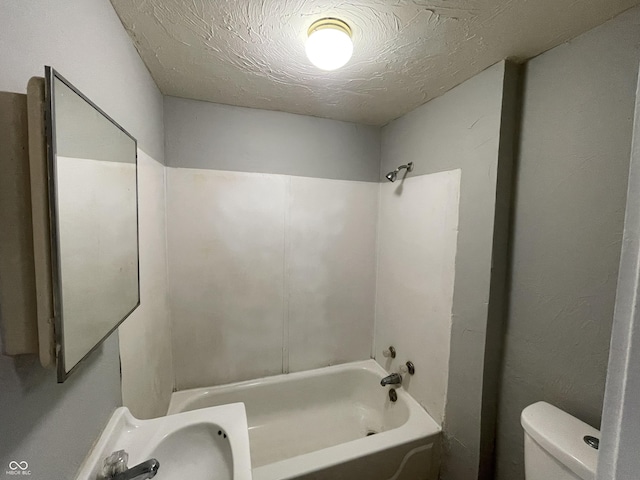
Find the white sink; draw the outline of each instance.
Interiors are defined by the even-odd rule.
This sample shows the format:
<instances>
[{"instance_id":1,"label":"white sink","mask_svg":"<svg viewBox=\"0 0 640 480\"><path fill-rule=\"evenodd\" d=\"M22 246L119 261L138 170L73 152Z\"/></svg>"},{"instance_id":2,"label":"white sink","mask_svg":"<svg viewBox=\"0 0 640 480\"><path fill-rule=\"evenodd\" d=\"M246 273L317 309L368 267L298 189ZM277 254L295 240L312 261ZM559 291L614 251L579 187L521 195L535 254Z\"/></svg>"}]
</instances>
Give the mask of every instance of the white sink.
<instances>
[{"instance_id":1,"label":"white sink","mask_svg":"<svg viewBox=\"0 0 640 480\"><path fill-rule=\"evenodd\" d=\"M117 408L99 440L80 470L77 480L96 480L97 475L101 473L104 459L114 451L125 450L129 455L128 467L132 467L151 458L158 459L160 467L154 480L251 480L251 465L246 412L243 402L191 411L150 420L137 420L126 407Z\"/></svg>"}]
</instances>

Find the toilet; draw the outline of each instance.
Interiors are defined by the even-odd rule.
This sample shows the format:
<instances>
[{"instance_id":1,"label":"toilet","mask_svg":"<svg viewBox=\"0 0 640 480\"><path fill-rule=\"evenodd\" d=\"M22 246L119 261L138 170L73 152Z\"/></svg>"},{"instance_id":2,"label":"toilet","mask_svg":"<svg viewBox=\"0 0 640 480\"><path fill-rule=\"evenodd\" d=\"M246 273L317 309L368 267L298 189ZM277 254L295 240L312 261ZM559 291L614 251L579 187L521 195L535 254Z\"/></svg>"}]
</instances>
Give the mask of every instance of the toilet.
<instances>
[{"instance_id":1,"label":"toilet","mask_svg":"<svg viewBox=\"0 0 640 480\"><path fill-rule=\"evenodd\" d=\"M525 480L595 480L598 455L598 450L587 443L585 436L593 444L595 439L599 439L599 431L565 412L545 402L539 402L526 407L521 414L521 423L524 430L525 470Z\"/></svg>"}]
</instances>

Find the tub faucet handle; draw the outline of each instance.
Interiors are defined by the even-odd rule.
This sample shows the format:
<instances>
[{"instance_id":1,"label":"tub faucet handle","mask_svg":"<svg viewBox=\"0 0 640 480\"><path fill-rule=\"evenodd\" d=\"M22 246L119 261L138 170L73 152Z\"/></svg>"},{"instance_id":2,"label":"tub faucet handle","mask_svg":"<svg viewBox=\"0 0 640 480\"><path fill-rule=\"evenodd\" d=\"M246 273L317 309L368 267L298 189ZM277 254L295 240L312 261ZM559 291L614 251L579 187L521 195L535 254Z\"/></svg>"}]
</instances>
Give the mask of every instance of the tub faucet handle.
<instances>
[{"instance_id":1,"label":"tub faucet handle","mask_svg":"<svg viewBox=\"0 0 640 480\"><path fill-rule=\"evenodd\" d=\"M396 358L396 350L393 346L389 346L388 349L383 350L383 356L387 358L392 358L392 359Z\"/></svg>"},{"instance_id":2,"label":"tub faucet handle","mask_svg":"<svg viewBox=\"0 0 640 480\"><path fill-rule=\"evenodd\" d=\"M401 374L407 374L414 375L415 373L415 367L412 361L407 361L406 364L400 366L400 370L399 368Z\"/></svg>"}]
</instances>

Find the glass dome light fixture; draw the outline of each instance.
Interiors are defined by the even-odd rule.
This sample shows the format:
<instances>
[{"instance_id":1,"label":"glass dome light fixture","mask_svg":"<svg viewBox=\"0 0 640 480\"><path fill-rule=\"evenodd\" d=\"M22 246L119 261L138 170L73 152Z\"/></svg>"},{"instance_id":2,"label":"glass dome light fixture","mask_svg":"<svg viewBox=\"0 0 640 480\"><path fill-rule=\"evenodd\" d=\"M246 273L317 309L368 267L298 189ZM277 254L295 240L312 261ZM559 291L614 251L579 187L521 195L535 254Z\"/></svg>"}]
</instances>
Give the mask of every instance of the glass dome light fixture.
<instances>
[{"instance_id":1,"label":"glass dome light fixture","mask_svg":"<svg viewBox=\"0 0 640 480\"><path fill-rule=\"evenodd\" d=\"M353 52L352 31L348 24L341 20L334 18L323 18L313 23L308 30L308 38L306 44L306 54L310 61L317 67L323 70L330 71L335 70L345 65L351 57Z\"/></svg>"}]
</instances>

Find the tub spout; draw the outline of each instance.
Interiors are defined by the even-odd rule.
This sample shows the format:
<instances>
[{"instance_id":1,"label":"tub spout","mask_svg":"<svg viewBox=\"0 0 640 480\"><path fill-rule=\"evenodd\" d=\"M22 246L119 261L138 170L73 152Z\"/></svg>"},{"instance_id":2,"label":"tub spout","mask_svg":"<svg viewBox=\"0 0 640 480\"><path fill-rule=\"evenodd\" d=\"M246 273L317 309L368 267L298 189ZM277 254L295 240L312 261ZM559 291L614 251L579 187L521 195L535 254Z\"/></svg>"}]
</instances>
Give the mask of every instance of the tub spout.
<instances>
[{"instance_id":1,"label":"tub spout","mask_svg":"<svg viewBox=\"0 0 640 480\"><path fill-rule=\"evenodd\" d=\"M400 385L402 382L402 376L397 373L393 373L382 379L380 383L383 387L387 385Z\"/></svg>"}]
</instances>

